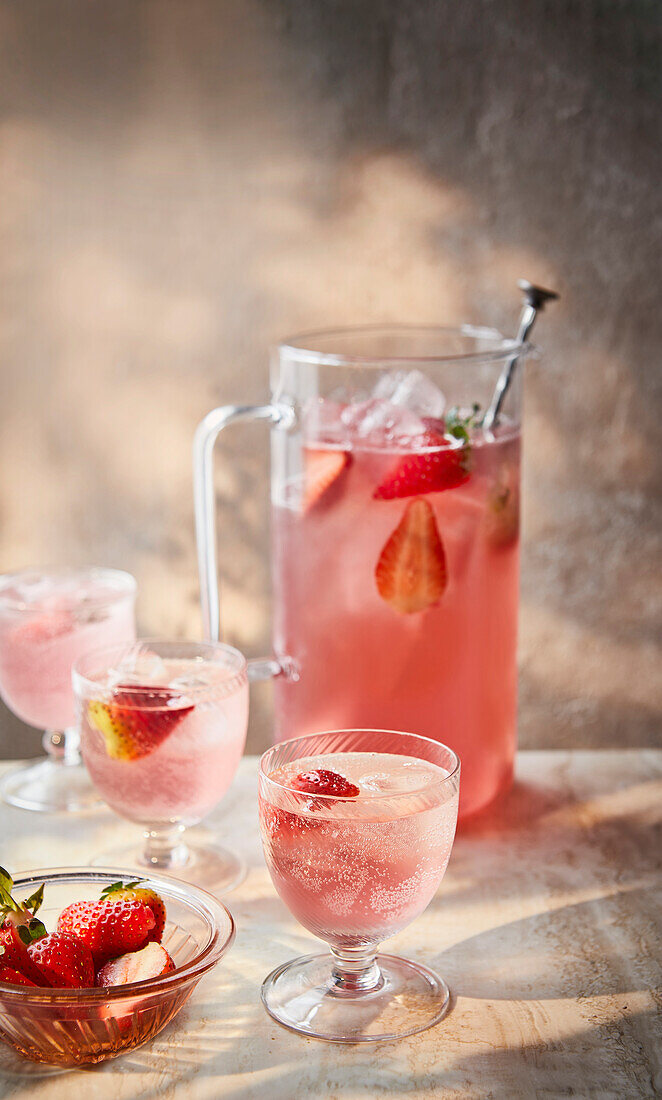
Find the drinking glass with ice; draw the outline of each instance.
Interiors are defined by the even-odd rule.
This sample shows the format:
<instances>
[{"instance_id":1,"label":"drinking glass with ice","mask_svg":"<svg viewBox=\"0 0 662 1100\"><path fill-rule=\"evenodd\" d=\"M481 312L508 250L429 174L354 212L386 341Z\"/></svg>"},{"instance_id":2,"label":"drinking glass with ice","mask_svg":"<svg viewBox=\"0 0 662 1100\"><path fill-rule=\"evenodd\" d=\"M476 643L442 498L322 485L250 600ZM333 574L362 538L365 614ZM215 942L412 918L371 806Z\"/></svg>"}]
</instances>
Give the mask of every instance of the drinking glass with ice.
<instances>
[{"instance_id":1,"label":"drinking glass with ice","mask_svg":"<svg viewBox=\"0 0 662 1100\"><path fill-rule=\"evenodd\" d=\"M86 651L107 644L126 643L135 638L134 608L136 591L135 578L122 571L98 568L31 570L0 576L0 694L9 708L26 723L45 730L43 742L48 758L14 770L4 778L1 789L4 800L23 809L76 812L99 806L99 799L82 765L75 722L71 674L73 662Z\"/></svg>"},{"instance_id":2,"label":"drinking glass with ice","mask_svg":"<svg viewBox=\"0 0 662 1100\"><path fill-rule=\"evenodd\" d=\"M190 843L183 839L184 830L202 819L216 806L230 786L244 749L248 717L248 679L244 655L228 645L143 640L127 647L112 647L87 654L76 663L73 674L82 751L85 764L98 791L117 814L143 827L143 843L100 854L95 864L158 869L216 891L231 889L243 876L245 866L237 856L212 843Z\"/></svg>"},{"instance_id":3,"label":"drinking glass with ice","mask_svg":"<svg viewBox=\"0 0 662 1100\"><path fill-rule=\"evenodd\" d=\"M423 965L399 957L376 953L380 942L402 930L427 907L441 882L451 853L457 819L460 764L454 753L439 742L409 734L383 730L344 730L306 736L280 743L262 756L259 774L259 814L264 854L276 891L299 922L329 945L331 952L298 958L276 968L263 983L262 998L269 1013L282 1024L305 1035L337 1041L356 1042L402 1037L425 1029L440 1020L448 1009L449 991L443 979Z\"/></svg>"}]
</instances>

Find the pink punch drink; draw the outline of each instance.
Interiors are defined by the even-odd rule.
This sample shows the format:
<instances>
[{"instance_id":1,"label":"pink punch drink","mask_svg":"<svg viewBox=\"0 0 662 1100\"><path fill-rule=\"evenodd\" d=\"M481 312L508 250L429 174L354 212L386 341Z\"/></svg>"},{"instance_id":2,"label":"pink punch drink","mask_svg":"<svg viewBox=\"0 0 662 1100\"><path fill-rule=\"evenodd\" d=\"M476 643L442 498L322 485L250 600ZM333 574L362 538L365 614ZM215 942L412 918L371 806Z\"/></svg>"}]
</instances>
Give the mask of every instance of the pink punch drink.
<instances>
[{"instance_id":1,"label":"pink punch drink","mask_svg":"<svg viewBox=\"0 0 662 1100\"><path fill-rule=\"evenodd\" d=\"M230 786L245 746L248 717L248 678L245 657L229 645L152 639L136 641L133 645L93 651L75 663L73 678L83 758L96 789L117 814L142 826L142 842L97 854L99 865L157 868L212 890L229 889L244 877L245 866L234 854L212 842L185 842L185 828L198 822L216 807Z\"/></svg>"},{"instance_id":2,"label":"pink punch drink","mask_svg":"<svg viewBox=\"0 0 662 1100\"><path fill-rule=\"evenodd\" d=\"M5 702L16 715L30 725L49 730L64 730L75 725L74 698L71 677L73 663L85 652L103 645L129 641L135 637L134 606L135 583L127 574L91 569L79 571L28 572L6 577L0 589L0 691Z\"/></svg>"},{"instance_id":3,"label":"pink punch drink","mask_svg":"<svg viewBox=\"0 0 662 1100\"><path fill-rule=\"evenodd\" d=\"M516 659L519 564L519 431L507 422L494 435L483 433L471 409L421 416L405 407L374 399L363 403L316 402L304 411L303 474L286 484L273 509L277 653L288 654L302 666L299 681L276 680L278 740L330 728L386 726L444 740L460 755L463 767L461 814L467 815L482 807L510 783L515 746L517 686Z\"/></svg>"},{"instance_id":4,"label":"pink punch drink","mask_svg":"<svg viewBox=\"0 0 662 1100\"><path fill-rule=\"evenodd\" d=\"M416 1033L443 1018L451 997L444 979L420 963L379 951L381 942L406 928L432 901L449 863L457 818L461 768L456 754L438 741L390 730L348 729L325 732L280 742L261 757L258 781L260 824L265 859L276 891L298 921L330 947L330 953L306 955L277 966L262 984L262 1000L268 1012L281 1023L300 1033L336 1041L374 1041Z\"/></svg>"},{"instance_id":5,"label":"pink punch drink","mask_svg":"<svg viewBox=\"0 0 662 1100\"><path fill-rule=\"evenodd\" d=\"M275 742L332 729L398 729L445 743L462 759L461 819L484 808L511 784L516 746L521 390L526 344L482 327L379 325L300 334L273 348L270 403L257 406L231 405L214 410L200 423L195 440L195 503L203 620L207 637L218 639L220 626L212 452L218 434L235 421L257 420L270 425L274 633L274 656L255 665L252 678L275 676Z\"/></svg>"},{"instance_id":6,"label":"pink punch drink","mask_svg":"<svg viewBox=\"0 0 662 1100\"><path fill-rule=\"evenodd\" d=\"M244 748L248 716L248 685L245 673L227 665L198 659L165 657L146 651L137 656L129 649L114 666L104 669L91 653L84 666L89 682L77 675L82 755L93 783L109 805L121 816L145 825L177 821L183 828L198 821L213 809L230 786Z\"/></svg>"},{"instance_id":7,"label":"pink punch drink","mask_svg":"<svg viewBox=\"0 0 662 1100\"><path fill-rule=\"evenodd\" d=\"M444 801L433 798L435 787L448 777L448 771L431 762L407 756L375 752L339 752L299 759L269 774L270 784L262 783L260 809L265 854L274 885L286 905L301 924L328 943L348 947L380 942L404 928L427 907L443 876L452 850L457 814L457 797ZM343 777L349 798L301 797L295 803L289 788L297 789L297 777L321 771Z\"/></svg>"}]
</instances>

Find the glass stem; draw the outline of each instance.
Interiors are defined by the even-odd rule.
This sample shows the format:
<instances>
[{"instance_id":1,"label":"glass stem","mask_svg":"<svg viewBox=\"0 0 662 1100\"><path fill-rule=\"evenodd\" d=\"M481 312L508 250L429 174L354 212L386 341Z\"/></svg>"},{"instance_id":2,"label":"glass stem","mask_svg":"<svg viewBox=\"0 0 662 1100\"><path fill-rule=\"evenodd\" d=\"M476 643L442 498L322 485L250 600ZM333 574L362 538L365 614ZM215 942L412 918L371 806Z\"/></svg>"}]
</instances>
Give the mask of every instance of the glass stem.
<instances>
[{"instance_id":1,"label":"glass stem","mask_svg":"<svg viewBox=\"0 0 662 1100\"><path fill-rule=\"evenodd\" d=\"M189 852L182 840L184 825L170 823L165 825L156 825L144 831L144 847L140 862L145 866L160 869L166 871L170 868L181 867L189 861Z\"/></svg>"},{"instance_id":2,"label":"glass stem","mask_svg":"<svg viewBox=\"0 0 662 1100\"><path fill-rule=\"evenodd\" d=\"M383 978L376 960L376 946L370 946L359 948L331 948L334 964L332 970L332 992L340 995L345 994L349 995L362 993L379 989L383 983Z\"/></svg>"},{"instance_id":3,"label":"glass stem","mask_svg":"<svg viewBox=\"0 0 662 1100\"><path fill-rule=\"evenodd\" d=\"M76 727L71 727L64 730L46 730L42 737L42 745L48 757L52 763L67 766L79 766L82 762L80 751L80 737Z\"/></svg>"}]
</instances>

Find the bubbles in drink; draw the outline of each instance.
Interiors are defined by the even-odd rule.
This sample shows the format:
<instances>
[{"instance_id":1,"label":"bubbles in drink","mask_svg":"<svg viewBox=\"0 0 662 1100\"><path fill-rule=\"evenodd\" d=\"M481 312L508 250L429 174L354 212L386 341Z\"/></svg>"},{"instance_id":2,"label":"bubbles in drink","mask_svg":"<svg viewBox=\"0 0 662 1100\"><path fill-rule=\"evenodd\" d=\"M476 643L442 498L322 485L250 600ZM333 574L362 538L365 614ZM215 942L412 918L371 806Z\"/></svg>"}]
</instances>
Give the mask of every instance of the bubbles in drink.
<instances>
[{"instance_id":1,"label":"bubbles in drink","mask_svg":"<svg viewBox=\"0 0 662 1100\"><path fill-rule=\"evenodd\" d=\"M440 766L418 758L383 752L337 752L292 760L270 775L272 783L260 790L262 827L266 859L280 894L303 925L330 942L348 945L381 940L403 927L426 906L439 883L450 854L457 814L457 784L444 784L449 773ZM295 796L296 783L286 790L298 774L319 770L334 772L359 787L360 795L346 798Z\"/></svg>"}]
</instances>

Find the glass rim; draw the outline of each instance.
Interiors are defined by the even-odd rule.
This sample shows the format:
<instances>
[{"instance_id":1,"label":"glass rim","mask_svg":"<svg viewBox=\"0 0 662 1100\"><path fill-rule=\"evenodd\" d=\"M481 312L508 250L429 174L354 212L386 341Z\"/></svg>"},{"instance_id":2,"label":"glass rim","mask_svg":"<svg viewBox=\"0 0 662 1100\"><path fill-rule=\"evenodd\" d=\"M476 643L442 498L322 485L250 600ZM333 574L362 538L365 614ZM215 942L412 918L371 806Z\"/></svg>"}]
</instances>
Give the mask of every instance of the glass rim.
<instances>
[{"instance_id":1,"label":"glass rim","mask_svg":"<svg viewBox=\"0 0 662 1100\"><path fill-rule=\"evenodd\" d=\"M376 364L401 365L421 363L426 364L499 363L512 357L526 354L532 350L532 345L504 335L495 328L465 324L450 326L430 324L377 323L373 324L317 329L300 332L285 337L274 346L276 351L294 361L311 362L333 366L368 366ZM316 350L309 346L314 340L340 338L350 335L385 335L389 333L403 335L420 333L461 336L476 340L481 339L494 341L499 345L494 348L463 353L418 355L386 354L353 354Z\"/></svg>"},{"instance_id":2,"label":"glass rim","mask_svg":"<svg viewBox=\"0 0 662 1100\"><path fill-rule=\"evenodd\" d=\"M32 614L49 614L48 609L33 606L24 600L8 597L5 593L5 589L22 578L31 575L47 577L107 578L124 583L124 588L118 587L114 593L101 596L85 597L85 606L91 608L105 607L137 594L137 579L126 570L100 566L86 566L82 567L66 566L43 567L35 566L0 574L0 607Z\"/></svg>"},{"instance_id":3,"label":"glass rim","mask_svg":"<svg viewBox=\"0 0 662 1100\"><path fill-rule=\"evenodd\" d=\"M119 686L105 684L82 669L90 661L97 661L115 654L129 653L135 650L137 656L141 647L153 647L157 657L177 659L176 654L157 653L155 647L168 648L181 651L189 650L188 656L206 659L202 650L232 656L236 665L228 670L233 674L221 683L225 694L230 694L247 679L248 660L239 649L224 642L196 641L155 637L144 637L131 641L98 647L87 651L75 660L72 666L72 680L75 693L79 695L87 694L91 691L111 690ZM146 689L165 690L169 685L156 683L143 685L130 683L121 686L122 694L144 694ZM182 691L182 695L198 701L218 692L219 686L210 684L196 691ZM108 661L102 667L105 673L113 664ZM186 659L187 652L179 652L179 659Z\"/></svg>"},{"instance_id":4,"label":"glass rim","mask_svg":"<svg viewBox=\"0 0 662 1100\"><path fill-rule=\"evenodd\" d=\"M80 987L74 988L38 987L32 988L0 982L0 995L3 1000L25 1003L45 1003L76 1004L111 1000L115 1002L127 998L133 999L139 995L157 995L175 986L196 980L213 967L232 944L236 934L236 924L230 911L222 901L205 889L171 877L146 871L144 880L147 885L153 885L164 894L167 903L168 894L203 915L210 930L209 942L191 959L175 970L152 978L110 987ZM23 889L44 882L46 886L60 884L83 877L91 883L106 884L130 876L129 869L105 868L56 867L31 870L17 876L13 888ZM219 914L226 928L224 933L219 921Z\"/></svg>"},{"instance_id":5,"label":"glass rim","mask_svg":"<svg viewBox=\"0 0 662 1100\"><path fill-rule=\"evenodd\" d=\"M343 729L331 729L284 740L272 746L261 755L259 761L259 778L279 790L295 796L297 799L314 797L317 802L345 802L351 805L352 799L345 799L340 796L320 793L304 792L272 778L265 770L265 761L267 757L285 746L330 735L350 734L387 734L423 742L446 751L454 762L452 770L447 774L413 790L394 792L377 792L367 797L386 802L441 788L460 775L461 762L457 753L444 743L431 738L408 731L391 730L374 728L349 728ZM385 755L398 755L389 752Z\"/></svg>"}]
</instances>

